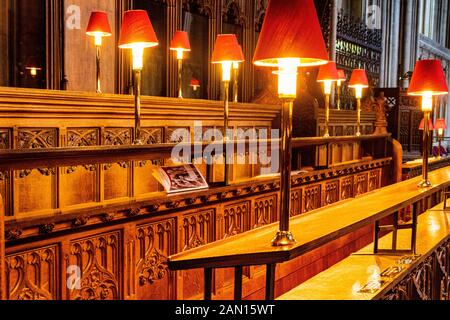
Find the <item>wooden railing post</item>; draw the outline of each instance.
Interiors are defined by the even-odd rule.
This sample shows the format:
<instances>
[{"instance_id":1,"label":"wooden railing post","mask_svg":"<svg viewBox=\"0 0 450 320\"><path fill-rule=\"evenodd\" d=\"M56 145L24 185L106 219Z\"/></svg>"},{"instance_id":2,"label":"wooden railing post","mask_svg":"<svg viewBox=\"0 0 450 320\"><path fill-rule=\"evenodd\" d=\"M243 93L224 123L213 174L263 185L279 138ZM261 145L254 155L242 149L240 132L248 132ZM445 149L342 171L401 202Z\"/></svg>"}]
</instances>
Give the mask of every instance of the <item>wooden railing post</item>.
<instances>
[{"instance_id":1,"label":"wooden railing post","mask_svg":"<svg viewBox=\"0 0 450 320\"><path fill-rule=\"evenodd\" d=\"M0 195L0 300L6 300L6 279L5 258L6 254L5 243L5 215L2 197Z\"/></svg>"}]
</instances>

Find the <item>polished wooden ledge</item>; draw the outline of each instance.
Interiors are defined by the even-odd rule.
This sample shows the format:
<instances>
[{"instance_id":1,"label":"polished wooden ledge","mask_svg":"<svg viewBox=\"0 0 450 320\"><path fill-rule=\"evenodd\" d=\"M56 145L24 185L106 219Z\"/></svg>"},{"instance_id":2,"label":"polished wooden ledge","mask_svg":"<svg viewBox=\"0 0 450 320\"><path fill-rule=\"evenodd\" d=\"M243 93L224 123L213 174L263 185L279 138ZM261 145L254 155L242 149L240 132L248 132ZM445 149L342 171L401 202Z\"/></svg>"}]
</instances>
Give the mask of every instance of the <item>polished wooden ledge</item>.
<instances>
[{"instance_id":1,"label":"polished wooden ledge","mask_svg":"<svg viewBox=\"0 0 450 320\"><path fill-rule=\"evenodd\" d=\"M294 246L279 248L271 247L271 241L278 230L278 224L274 224L205 246L183 253L169 257L168 265L171 270L180 270L202 268L224 268L229 267L280 263L288 261L352 232L386 217L407 206L450 186L450 168L445 168L430 173L430 180L434 186L425 190L418 189L417 185L421 178L416 178L383 188L353 200L346 201L291 219L291 229L297 242Z\"/></svg>"},{"instance_id":2,"label":"polished wooden ledge","mask_svg":"<svg viewBox=\"0 0 450 320\"><path fill-rule=\"evenodd\" d=\"M391 279L382 279L387 282L375 293L360 293L359 289L367 283L369 277L375 272L381 272L390 267L396 266L400 257L392 255L373 255L373 243L327 270L305 282L296 288L278 298L280 300L374 300L382 298L414 269L425 260L450 237L450 213L443 211L443 204L440 204L419 217L417 248L417 254L422 256ZM400 230L398 236L398 243L400 248L409 248L411 235L409 230ZM380 239L380 245L388 247L392 240L392 233Z\"/></svg>"}]
</instances>

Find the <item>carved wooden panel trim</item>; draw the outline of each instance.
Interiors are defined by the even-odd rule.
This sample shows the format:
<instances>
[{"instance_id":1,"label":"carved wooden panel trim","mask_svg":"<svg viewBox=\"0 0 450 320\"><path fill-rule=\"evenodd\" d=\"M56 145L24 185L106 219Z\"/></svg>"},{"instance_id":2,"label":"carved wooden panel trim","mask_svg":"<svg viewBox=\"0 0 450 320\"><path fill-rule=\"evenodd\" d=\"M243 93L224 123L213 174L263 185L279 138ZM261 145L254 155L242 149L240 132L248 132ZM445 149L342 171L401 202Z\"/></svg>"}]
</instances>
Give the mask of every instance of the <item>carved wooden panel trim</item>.
<instances>
[{"instance_id":1,"label":"carved wooden panel trim","mask_svg":"<svg viewBox=\"0 0 450 320\"><path fill-rule=\"evenodd\" d=\"M353 187L354 185L353 178L354 180L353 176L349 176L342 179L341 180L341 200L345 200L353 197Z\"/></svg>"},{"instance_id":2,"label":"carved wooden panel trim","mask_svg":"<svg viewBox=\"0 0 450 320\"><path fill-rule=\"evenodd\" d=\"M190 128L188 127L169 127L165 129L165 139L164 139L166 143L173 143L188 142L191 140L190 133ZM189 137L184 136L182 133L186 133L184 132L189 133Z\"/></svg>"},{"instance_id":3,"label":"carved wooden panel trim","mask_svg":"<svg viewBox=\"0 0 450 320\"><path fill-rule=\"evenodd\" d=\"M163 143L163 129L164 128L161 127L157 128L142 128L141 131L141 138L144 144L156 144Z\"/></svg>"},{"instance_id":4,"label":"carved wooden panel trim","mask_svg":"<svg viewBox=\"0 0 450 320\"><path fill-rule=\"evenodd\" d=\"M122 248L121 241L121 233L116 231L72 241L70 244L70 252L66 258L66 266L79 266L81 273L81 279L78 287L68 291L69 300L114 300L121 299L121 280L123 275L121 253Z\"/></svg>"},{"instance_id":5,"label":"carved wooden panel trim","mask_svg":"<svg viewBox=\"0 0 450 320\"><path fill-rule=\"evenodd\" d=\"M103 133L103 145L111 145L109 146L118 145L130 145L132 141L132 129L130 128L105 128L104 132Z\"/></svg>"},{"instance_id":6,"label":"carved wooden panel trim","mask_svg":"<svg viewBox=\"0 0 450 320\"><path fill-rule=\"evenodd\" d=\"M250 230L250 201L246 201L244 202L238 203L230 205L224 207L223 220L223 238L225 239Z\"/></svg>"},{"instance_id":7,"label":"carved wooden panel trim","mask_svg":"<svg viewBox=\"0 0 450 320\"><path fill-rule=\"evenodd\" d=\"M7 295L9 300L54 300L59 298L58 289L59 260L58 245L51 245L44 247L19 253L8 255L6 258L6 278L8 290Z\"/></svg>"},{"instance_id":8,"label":"carved wooden panel trim","mask_svg":"<svg viewBox=\"0 0 450 320\"><path fill-rule=\"evenodd\" d=\"M274 222L277 220L277 195L272 195L265 197L255 199L254 206L254 212L252 224L254 229Z\"/></svg>"},{"instance_id":9,"label":"carved wooden panel trim","mask_svg":"<svg viewBox=\"0 0 450 320\"><path fill-rule=\"evenodd\" d=\"M290 216L293 217L298 215L301 214L302 206L302 188L293 188L291 191L291 211Z\"/></svg>"},{"instance_id":10,"label":"carved wooden panel trim","mask_svg":"<svg viewBox=\"0 0 450 320\"><path fill-rule=\"evenodd\" d=\"M95 128L69 128L67 130L66 147L78 147L95 146L100 144L99 134L99 130Z\"/></svg>"},{"instance_id":11,"label":"carved wooden panel trim","mask_svg":"<svg viewBox=\"0 0 450 320\"><path fill-rule=\"evenodd\" d=\"M330 205L339 201L340 199L340 184L339 180L337 180L326 183L324 187L325 190L324 195L323 206L325 206Z\"/></svg>"},{"instance_id":12,"label":"carved wooden panel trim","mask_svg":"<svg viewBox=\"0 0 450 320\"><path fill-rule=\"evenodd\" d=\"M321 207L321 190L322 186L320 185L312 185L314 186L304 188L303 193L303 213L304 213L317 209Z\"/></svg>"},{"instance_id":13,"label":"carved wooden panel trim","mask_svg":"<svg viewBox=\"0 0 450 320\"><path fill-rule=\"evenodd\" d=\"M182 219L183 237L183 251L189 250L212 242L215 240L215 209L208 209L200 212L184 215Z\"/></svg>"},{"instance_id":14,"label":"carved wooden panel trim","mask_svg":"<svg viewBox=\"0 0 450 320\"><path fill-rule=\"evenodd\" d=\"M368 192L373 191L380 188L381 186L381 177L382 171L380 170L374 170L369 172L369 181Z\"/></svg>"},{"instance_id":15,"label":"carved wooden panel trim","mask_svg":"<svg viewBox=\"0 0 450 320\"><path fill-rule=\"evenodd\" d=\"M147 284L153 284L166 278L169 273L167 266L167 257L176 252L176 226L175 219L171 219L169 220L164 220L160 222L143 225L137 228L138 252L138 260L136 268L136 273L138 276L139 285L143 286Z\"/></svg>"},{"instance_id":16,"label":"carved wooden panel trim","mask_svg":"<svg viewBox=\"0 0 450 320\"><path fill-rule=\"evenodd\" d=\"M17 143L17 149L42 149L56 147L58 146L57 132L57 128L49 128L45 129L41 128L19 128L18 132Z\"/></svg>"},{"instance_id":17,"label":"carved wooden panel trim","mask_svg":"<svg viewBox=\"0 0 450 320\"><path fill-rule=\"evenodd\" d=\"M367 193L368 189L368 174L366 173L361 173L363 174L358 174L354 176L355 178L355 184L354 195L355 197L363 194Z\"/></svg>"}]
</instances>

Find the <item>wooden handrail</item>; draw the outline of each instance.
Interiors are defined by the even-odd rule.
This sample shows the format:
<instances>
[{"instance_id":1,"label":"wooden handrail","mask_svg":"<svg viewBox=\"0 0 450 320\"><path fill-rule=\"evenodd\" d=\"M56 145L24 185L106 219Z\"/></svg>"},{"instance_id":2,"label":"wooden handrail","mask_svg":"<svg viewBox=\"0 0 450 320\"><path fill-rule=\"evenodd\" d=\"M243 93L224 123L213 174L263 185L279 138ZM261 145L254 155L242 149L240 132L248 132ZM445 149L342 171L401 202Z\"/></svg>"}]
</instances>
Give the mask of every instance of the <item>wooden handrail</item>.
<instances>
[{"instance_id":1,"label":"wooden handrail","mask_svg":"<svg viewBox=\"0 0 450 320\"><path fill-rule=\"evenodd\" d=\"M203 151L207 146L214 147L222 147L221 151L226 149L224 142L206 142L198 144L191 143L169 144L160 144L140 146L102 146L88 147L66 148L33 149L21 150L6 150L0 151L0 171L33 169L44 167L73 166L80 165L110 163L121 161L132 161L155 160L170 157L174 146L181 148L185 147L191 150L192 157L195 158L203 157ZM334 143L367 141L381 139L387 139L391 135L367 135L359 137L353 136L322 138L301 138L293 139L293 148L298 149L306 147L311 147ZM262 139L258 140L238 140L227 143L234 144L235 149L238 144L245 143L247 149L250 143L265 143L269 145L280 140L269 140ZM275 149L279 143L275 143ZM201 150L200 154L196 153Z\"/></svg>"},{"instance_id":2,"label":"wooden handrail","mask_svg":"<svg viewBox=\"0 0 450 320\"><path fill-rule=\"evenodd\" d=\"M417 213L417 203L428 197L439 194L443 190L450 186L450 168L444 168L431 173L429 178L434 186L425 190L417 188L419 177L380 189L357 199L346 201L291 219L291 229L298 242L292 246L283 248L271 247L271 241L277 230L278 225L274 224L242 234L237 236L169 257L168 262L169 270L183 270L204 268L205 271L210 269L262 265L271 266L294 259L323 245L361 228L375 223L411 205L413 206L413 211ZM269 288L268 298L273 290Z\"/></svg>"}]
</instances>

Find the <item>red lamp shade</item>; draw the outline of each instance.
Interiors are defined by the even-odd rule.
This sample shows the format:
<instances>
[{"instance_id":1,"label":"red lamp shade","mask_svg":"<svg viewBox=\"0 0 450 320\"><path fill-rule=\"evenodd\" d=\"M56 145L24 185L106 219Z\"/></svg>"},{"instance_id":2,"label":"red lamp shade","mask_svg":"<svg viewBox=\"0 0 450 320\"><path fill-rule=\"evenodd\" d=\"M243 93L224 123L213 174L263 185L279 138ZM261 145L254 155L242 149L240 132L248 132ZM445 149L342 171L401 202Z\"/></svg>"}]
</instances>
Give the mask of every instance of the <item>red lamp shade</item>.
<instances>
[{"instance_id":1,"label":"red lamp shade","mask_svg":"<svg viewBox=\"0 0 450 320\"><path fill-rule=\"evenodd\" d=\"M200 87L200 81L198 79L194 78L192 78L190 82L190 86L193 87Z\"/></svg>"},{"instance_id":2,"label":"red lamp shade","mask_svg":"<svg viewBox=\"0 0 450 320\"><path fill-rule=\"evenodd\" d=\"M90 19L87 27L86 34L90 36L95 36L99 35L103 37L111 36L112 34L111 29L108 18L107 13L102 11L95 11L91 13Z\"/></svg>"},{"instance_id":3,"label":"red lamp shade","mask_svg":"<svg viewBox=\"0 0 450 320\"><path fill-rule=\"evenodd\" d=\"M234 34L219 34L216 40L211 62L214 64L218 63L227 62L242 62L246 59L243 58L242 50L240 47L236 37Z\"/></svg>"},{"instance_id":4,"label":"red lamp shade","mask_svg":"<svg viewBox=\"0 0 450 320\"><path fill-rule=\"evenodd\" d=\"M339 81L346 81L347 79L346 75L344 70L340 69L339 68L338 73Z\"/></svg>"},{"instance_id":5,"label":"red lamp shade","mask_svg":"<svg viewBox=\"0 0 450 320\"><path fill-rule=\"evenodd\" d=\"M352 75L350 80L349 85L350 88L354 88L358 87L367 88L369 87L369 83L365 70L361 69L355 69L354 71L353 69Z\"/></svg>"},{"instance_id":6,"label":"red lamp shade","mask_svg":"<svg viewBox=\"0 0 450 320\"><path fill-rule=\"evenodd\" d=\"M429 125L428 123L429 131L433 131L434 129L433 124L431 119L429 119ZM424 123L425 123L424 119L422 119L419 126L419 130L424 130Z\"/></svg>"},{"instance_id":7,"label":"red lamp shade","mask_svg":"<svg viewBox=\"0 0 450 320\"><path fill-rule=\"evenodd\" d=\"M245 61L245 57L243 52L242 47L243 46L239 45L239 57L241 61Z\"/></svg>"},{"instance_id":8,"label":"red lamp shade","mask_svg":"<svg viewBox=\"0 0 450 320\"><path fill-rule=\"evenodd\" d=\"M339 76L338 71L336 67L336 63L331 61L324 65L320 66L320 67L317 79L318 82L331 81L337 81L339 80Z\"/></svg>"},{"instance_id":9,"label":"red lamp shade","mask_svg":"<svg viewBox=\"0 0 450 320\"><path fill-rule=\"evenodd\" d=\"M119 41L119 47L125 49L129 49L137 44L141 47L153 47L159 45L159 43L152 25L148 15L145 10L131 10L125 12L123 20L122 25Z\"/></svg>"},{"instance_id":10,"label":"red lamp shade","mask_svg":"<svg viewBox=\"0 0 450 320\"><path fill-rule=\"evenodd\" d=\"M445 119L437 119L435 125L434 124L434 129L437 130L441 129L442 130L446 130L447 128L446 122Z\"/></svg>"},{"instance_id":11,"label":"red lamp shade","mask_svg":"<svg viewBox=\"0 0 450 320\"><path fill-rule=\"evenodd\" d=\"M254 56L254 64L259 66L278 67L278 59L289 58L298 59L298 66L313 66L325 64L328 60L328 55L316 10L313 0L270 0Z\"/></svg>"},{"instance_id":12,"label":"red lamp shade","mask_svg":"<svg viewBox=\"0 0 450 320\"><path fill-rule=\"evenodd\" d=\"M189 40L188 33L184 31L176 31L174 35L170 44L170 50L174 50L191 51L190 41Z\"/></svg>"},{"instance_id":13,"label":"red lamp shade","mask_svg":"<svg viewBox=\"0 0 450 320\"><path fill-rule=\"evenodd\" d=\"M429 93L433 96L434 95L443 95L448 94L448 88L445 74L440 61L438 60L419 60L416 64L410 84L408 91L408 95L419 96L423 95L425 93Z\"/></svg>"}]
</instances>

